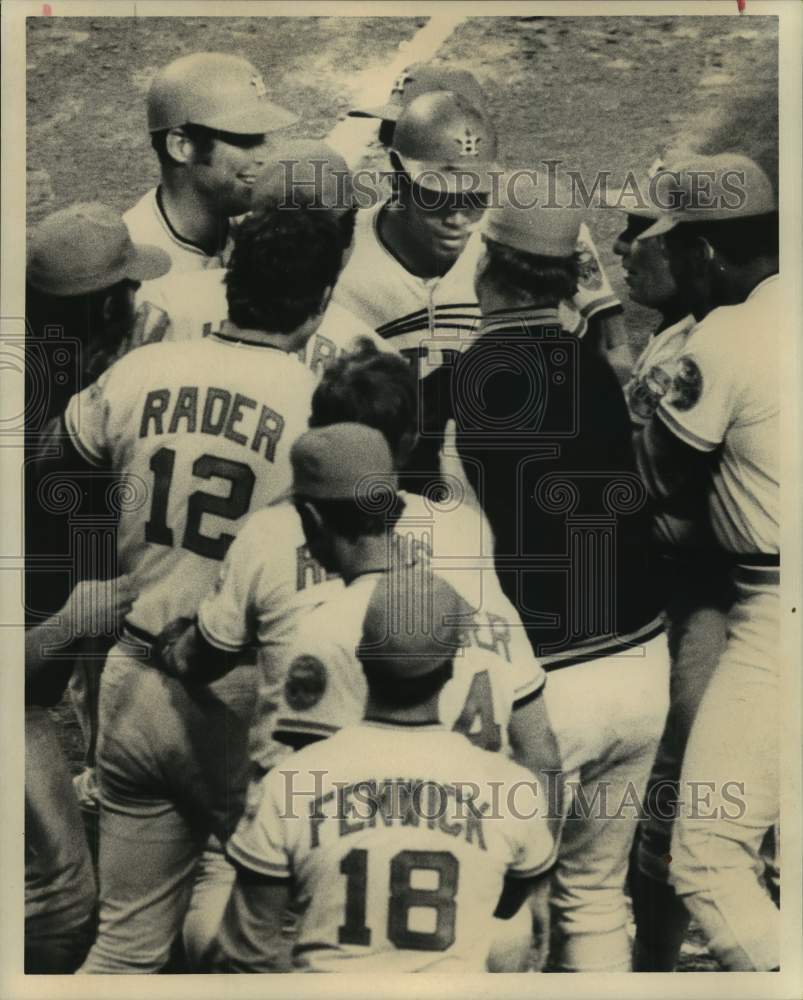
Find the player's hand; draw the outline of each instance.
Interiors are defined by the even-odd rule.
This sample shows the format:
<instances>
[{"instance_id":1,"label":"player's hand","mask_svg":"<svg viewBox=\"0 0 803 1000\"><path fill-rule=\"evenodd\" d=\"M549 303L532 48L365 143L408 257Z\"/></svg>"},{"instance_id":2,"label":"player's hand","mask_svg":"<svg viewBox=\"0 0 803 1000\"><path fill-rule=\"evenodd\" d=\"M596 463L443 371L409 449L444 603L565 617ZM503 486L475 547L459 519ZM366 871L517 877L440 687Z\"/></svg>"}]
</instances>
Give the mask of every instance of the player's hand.
<instances>
[{"instance_id":1,"label":"player's hand","mask_svg":"<svg viewBox=\"0 0 803 1000\"><path fill-rule=\"evenodd\" d=\"M183 656L176 656L176 649L190 628L194 626L196 618L180 617L169 623L157 637L155 645L161 669L166 673L174 677L184 679L186 675L185 665Z\"/></svg>"},{"instance_id":2,"label":"player's hand","mask_svg":"<svg viewBox=\"0 0 803 1000\"><path fill-rule=\"evenodd\" d=\"M88 580L79 582L71 593L64 609L65 618L71 623L76 635L91 634L111 635L116 632L120 624L131 608L137 596L137 592L130 576L122 575L115 578L106 580Z\"/></svg>"}]
</instances>

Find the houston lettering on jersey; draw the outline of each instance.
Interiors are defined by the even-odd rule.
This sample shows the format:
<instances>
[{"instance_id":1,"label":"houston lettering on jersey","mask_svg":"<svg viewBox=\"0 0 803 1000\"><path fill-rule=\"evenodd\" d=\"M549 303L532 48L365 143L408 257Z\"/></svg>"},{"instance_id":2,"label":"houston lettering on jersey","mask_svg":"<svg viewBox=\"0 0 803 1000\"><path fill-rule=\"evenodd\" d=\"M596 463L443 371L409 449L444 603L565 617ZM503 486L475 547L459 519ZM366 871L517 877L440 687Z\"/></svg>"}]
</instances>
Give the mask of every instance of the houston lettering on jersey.
<instances>
[{"instance_id":1,"label":"houston lettering on jersey","mask_svg":"<svg viewBox=\"0 0 803 1000\"><path fill-rule=\"evenodd\" d=\"M240 393L232 393L223 388L208 387L200 392L198 386L181 386L176 392L166 387L152 390L147 393L142 410L139 431L140 438L165 434L186 433L198 433L213 436L222 436L239 445L249 444L252 451L260 453L270 462L274 462L276 447L285 425L284 418L272 408ZM242 431L236 428L242 424Z\"/></svg>"}]
</instances>

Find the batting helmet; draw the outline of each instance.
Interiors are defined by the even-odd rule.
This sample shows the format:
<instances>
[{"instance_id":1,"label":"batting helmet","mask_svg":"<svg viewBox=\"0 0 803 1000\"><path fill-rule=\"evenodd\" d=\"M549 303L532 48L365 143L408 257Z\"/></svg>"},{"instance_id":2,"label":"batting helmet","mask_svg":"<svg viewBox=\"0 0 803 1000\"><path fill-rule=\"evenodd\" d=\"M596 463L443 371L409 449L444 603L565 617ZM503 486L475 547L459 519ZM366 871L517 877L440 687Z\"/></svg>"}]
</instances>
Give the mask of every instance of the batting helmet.
<instances>
[{"instance_id":1,"label":"batting helmet","mask_svg":"<svg viewBox=\"0 0 803 1000\"><path fill-rule=\"evenodd\" d=\"M195 124L222 131L241 134L262 134L289 126L299 120L296 115L270 102L261 76L252 64L240 57L223 53L201 52L178 58L158 72L150 87L147 100L148 126L150 133L189 124Z\"/></svg>"},{"instance_id":2,"label":"batting helmet","mask_svg":"<svg viewBox=\"0 0 803 1000\"><path fill-rule=\"evenodd\" d=\"M404 171L420 186L445 193L489 192L493 187L493 172L496 171L497 138L494 128L486 118L461 95L448 91L426 93L412 101L402 113L396 124L392 150L401 162Z\"/></svg>"},{"instance_id":3,"label":"batting helmet","mask_svg":"<svg viewBox=\"0 0 803 1000\"><path fill-rule=\"evenodd\" d=\"M437 91L450 91L460 95L481 112L485 110L486 100L485 94L474 76L469 71L452 69L430 63L415 63L404 69L395 79L387 102L383 105L348 111L348 116L376 118L395 122L406 107L420 95Z\"/></svg>"}]
</instances>

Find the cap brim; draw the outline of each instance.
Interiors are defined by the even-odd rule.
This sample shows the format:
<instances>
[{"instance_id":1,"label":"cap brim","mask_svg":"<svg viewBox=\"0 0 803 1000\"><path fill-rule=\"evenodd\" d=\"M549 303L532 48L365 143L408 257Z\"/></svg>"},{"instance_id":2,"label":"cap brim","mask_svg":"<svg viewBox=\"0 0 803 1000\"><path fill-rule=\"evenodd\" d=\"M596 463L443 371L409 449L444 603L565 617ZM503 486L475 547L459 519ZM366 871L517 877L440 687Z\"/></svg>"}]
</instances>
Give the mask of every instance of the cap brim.
<instances>
[{"instance_id":1,"label":"cap brim","mask_svg":"<svg viewBox=\"0 0 803 1000\"><path fill-rule=\"evenodd\" d=\"M655 221L653 225L635 237L636 241L642 241L669 232L682 220L665 213Z\"/></svg>"},{"instance_id":2,"label":"cap brim","mask_svg":"<svg viewBox=\"0 0 803 1000\"><path fill-rule=\"evenodd\" d=\"M385 104L387 105L363 109L356 109L350 110L347 114L348 117L354 117L371 118L391 121L396 122L400 116L403 109L401 105L395 104Z\"/></svg>"},{"instance_id":3,"label":"cap brim","mask_svg":"<svg viewBox=\"0 0 803 1000\"><path fill-rule=\"evenodd\" d=\"M206 127L236 134L251 135L262 134L283 129L298 122L299 116L268 101L263 101L256 105L244 110L237 114L227 114L218 118L212 118L202 123Z\"/></svg>"},{"instance_id":4,"label":"cap brim","mask_svg":"<svg viewBox=\"0 0 803 1000\"><path fill-rule=\"evenodd\" d=\"M604 207L616 209L628 215L655 220L662 218L663 212L659 206L652 207L635 205L631 204L633 193L631 189L620 188L608 192L604 203Z\"/></svg>"},{"instance_id":5,"label":"cap brim","mask_svg":"<svg viewBox=\"0 0 803 1000\"><path fill-rule=\"evenodd\" d=\"M444 194L468 193L488 193L494 189L494 178L502 174L501 168L494 162L477 165L446 164L408 159L403 158L397 153L404 169L416 184L429 190ZM468 184L467 179L477 182Z\"/></svg>"},{"instance_id":6,"label":"cap brim","mask_svg":"<svg viewBox=\"0 0 803 1000\"><path fill-rule=\"evenodd\" d=\"M161 277L170 270L172 261L169 255L163 250L155 246L142 244L135 244L133 254L129 259L121 276L140 281L152 280Z\"/></svg>"}]
</instances>

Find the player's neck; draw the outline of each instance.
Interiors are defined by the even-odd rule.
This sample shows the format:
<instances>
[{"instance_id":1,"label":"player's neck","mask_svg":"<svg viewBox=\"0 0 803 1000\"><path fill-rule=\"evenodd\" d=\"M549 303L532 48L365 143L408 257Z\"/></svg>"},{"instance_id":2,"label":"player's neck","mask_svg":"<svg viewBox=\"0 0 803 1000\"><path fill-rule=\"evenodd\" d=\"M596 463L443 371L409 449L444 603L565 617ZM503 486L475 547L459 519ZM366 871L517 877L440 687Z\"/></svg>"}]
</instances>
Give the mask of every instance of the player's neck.
<instances>
[{"instance_id":1,"label":"player's neck","mask_svg":"<svg viewBox=\"0 0 803 1000\"><path fill-rule=\"evenodd\" d=\"M387 536L384 534L376 536L362 536L355 542L345 542L337 548L337 569L345 583L349 584L358 577L371 573L388 571L389 565L389 548Z\"/></svg>"},{"instance_id":2,"label":"player's neck","mask_svg":"<svg viewBox=\"0 0 803 1000\"><path fill-rule=\"evenodd\" d=\"M365 716L366 720L403 724L439 724L438 703L439 693L420 705L404 708L390 707L373 699L369 691L366 703Z\"/></svg>"},{"instance_id":3,"label":"player's neck","mask_svg":"<svg viewBox=\"0 0 803 1000\"><path fill-rule=\"evenodd\" d=\"M209 255L218 252L225 243L228 230L228 219L222 218L198 198L197 194L172 173L168 172L163 175L158 191L160 207L169 225L179 238L200 248Z\"/></svg>"}]
</instances>

